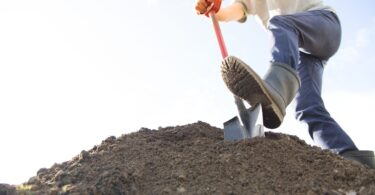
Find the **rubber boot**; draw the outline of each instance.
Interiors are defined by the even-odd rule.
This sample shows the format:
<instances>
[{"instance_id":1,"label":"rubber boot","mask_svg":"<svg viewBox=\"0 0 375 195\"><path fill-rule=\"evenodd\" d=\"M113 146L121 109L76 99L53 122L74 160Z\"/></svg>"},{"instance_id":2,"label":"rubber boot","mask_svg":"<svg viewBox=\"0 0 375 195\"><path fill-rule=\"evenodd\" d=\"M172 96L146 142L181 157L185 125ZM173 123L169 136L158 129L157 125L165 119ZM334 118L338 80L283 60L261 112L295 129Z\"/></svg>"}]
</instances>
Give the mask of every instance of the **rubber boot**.
<instances>
[{"instance_id":1,"label":"rubber boot","mask_svg":"<svg viewBox=\"0 0 375 195\"><path fill-rule=\"evenodd\" d=\"M221 67L221 71L223 79L230 91L237 96L247 101L252 107L258 103L262 103L263 125L268 128L274 129L280 126L284 118L286 108L294 98L301 84L297 72L288 65L277 63L272 63L268 71L262 80L255 71L238 58L233 56L229 56L224 59Z\"/></svg>"},{"instance_id":2,"label":"rubber boot","mask_svg":"<svg viewBox=\"0 0 375 195\"><path fill-rule=\"evenodd\" d=\"M375 169L375 160L374 153L373 151L363 150L357 150L353 151L348 151L341 154L339 155L343 156L344 159L351 160L358 162L364 165L366 165L370 168Z\"/></svg>"}]
</instances>

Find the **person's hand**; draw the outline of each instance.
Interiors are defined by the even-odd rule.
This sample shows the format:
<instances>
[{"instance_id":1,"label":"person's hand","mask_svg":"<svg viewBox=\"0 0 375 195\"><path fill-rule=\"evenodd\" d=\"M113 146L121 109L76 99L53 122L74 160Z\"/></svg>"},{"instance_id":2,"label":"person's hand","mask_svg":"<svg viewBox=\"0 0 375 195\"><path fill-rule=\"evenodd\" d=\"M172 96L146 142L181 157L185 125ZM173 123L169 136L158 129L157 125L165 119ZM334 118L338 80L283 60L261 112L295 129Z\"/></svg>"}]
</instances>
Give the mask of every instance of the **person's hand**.
<instances>
[{"instance_id":1,"label":"person's hand","mask_svg":"<svg viewBox=\"0 0 375 195\"><path fill-rule=\"evenodd\" d=\"M195 10L198 15L202 15L203 14L207 15L207 14L209 10L212 6L213 0L197 0L195 6Z\"/></svg>"},{"instance_id":2,"label":"person's hand","mask_svg":"<svg viewBox=\"0 0 375 195\"><path fill-rule=\"evenodd\" d=\"M222 0L196 0L195 9L197 15L203 15L203 14L210 18L209 13L215 12L216 19L221 22L222 21L228 22L231 21L236 21L240 20L246 16L246 14L244 11L245 9L243 4L238 2L235 2L225 7L221 8L221 6Z\"/></svg>"},{"instance_id":3,"label":"person's hand","mask_svg":"<svg viewBox=\"0 0 375 195\"><path fill-rule=\"evenodd\" d=\"M209 16L209 12L214 11L216 14L219 10L221 5L221 1L223 0L197 0L196 3L195 9L197 14L200 15L205 14L208 18Z\"/></svg>"}]
</instances>

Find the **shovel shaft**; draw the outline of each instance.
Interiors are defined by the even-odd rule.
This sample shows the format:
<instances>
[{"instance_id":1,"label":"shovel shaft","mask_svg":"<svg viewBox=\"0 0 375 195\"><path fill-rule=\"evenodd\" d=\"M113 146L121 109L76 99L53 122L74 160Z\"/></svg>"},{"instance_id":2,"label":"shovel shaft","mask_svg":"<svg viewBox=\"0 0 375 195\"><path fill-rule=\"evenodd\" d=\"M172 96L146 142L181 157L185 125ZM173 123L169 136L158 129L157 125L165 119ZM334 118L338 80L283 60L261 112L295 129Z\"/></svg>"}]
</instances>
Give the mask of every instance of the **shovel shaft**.
<instances>
[{"instance_id":1,"label":"shovel shaft","mask_svg":"<svg viewBox=\"0 0 375 195\"><path fill-rule=\"evenodd\" d=\"M215 14L214 11L211 11L209 14L212 20L213 25L215 32L219 45L221 52L223 58L225 58L229 55L228 54L226 47L221 31L220 27Z\"/></svg>"}]
</instances>

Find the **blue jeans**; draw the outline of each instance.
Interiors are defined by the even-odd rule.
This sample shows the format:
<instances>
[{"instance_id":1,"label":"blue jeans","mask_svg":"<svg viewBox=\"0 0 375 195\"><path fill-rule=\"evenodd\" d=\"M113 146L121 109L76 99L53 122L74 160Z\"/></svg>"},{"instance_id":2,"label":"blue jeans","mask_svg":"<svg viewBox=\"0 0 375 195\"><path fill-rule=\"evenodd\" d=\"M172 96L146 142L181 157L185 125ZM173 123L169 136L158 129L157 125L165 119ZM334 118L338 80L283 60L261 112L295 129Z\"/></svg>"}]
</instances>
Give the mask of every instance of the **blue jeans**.
<instances>
[{"instance_id":1,"label":"blue jeans","mask_svg":"<svg viewBox=\"0 0 375 195\"><path fill-rule=\"evenodd\" d=\"M335 54L339 47L341 40L341 26L338 17L332 12L325 10L315 10L289 15L276 16L271 19L268 28L272 34L274 39L272 50L272 61L289 65L297 71L301 81L301 86L296 97L296 119L301 121L307 123L310 136L314 141L318 145L324 149L329 149L335 153L340 153L351 150L357 150L357 148L351 139L332 117L326 109L321 95L322 87L322 78L325 65L329 58Z\"/></svg>"}]
</instances>

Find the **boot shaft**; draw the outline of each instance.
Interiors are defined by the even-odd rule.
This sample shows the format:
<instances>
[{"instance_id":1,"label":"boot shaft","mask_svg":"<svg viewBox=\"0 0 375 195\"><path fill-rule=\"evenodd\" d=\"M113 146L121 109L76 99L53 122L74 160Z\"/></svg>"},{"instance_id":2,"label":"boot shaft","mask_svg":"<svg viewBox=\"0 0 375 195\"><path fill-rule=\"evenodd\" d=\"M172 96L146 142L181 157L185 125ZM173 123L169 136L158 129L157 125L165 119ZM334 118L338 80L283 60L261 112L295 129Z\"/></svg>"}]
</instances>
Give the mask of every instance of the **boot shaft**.
<instances>
[{"instance_id":1,"label":"boot shaft","mask_svg":"<svg viewBox=\"0 0 375 195\"><path fill-rule=\"evenodd\" d=\"M282 110L285 116L285 109L291 102L293 100L301 85L301 82L296 71L294 69L287 65L279 63L272 63L268 71L265 75L263 79L266 87L273 98L276 102L278 107Z\"/></svg>"}]
</instances>

